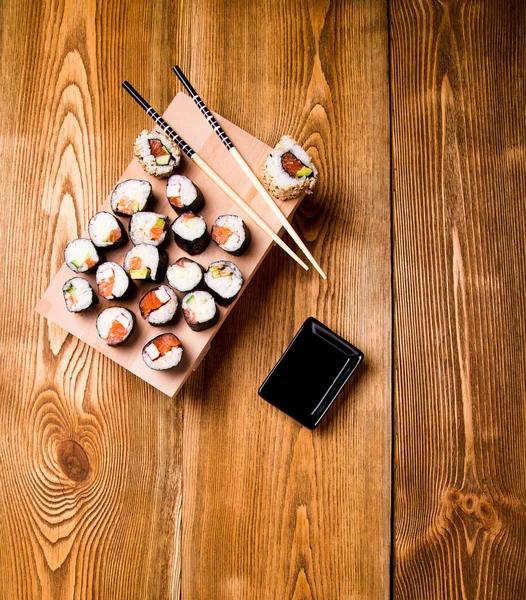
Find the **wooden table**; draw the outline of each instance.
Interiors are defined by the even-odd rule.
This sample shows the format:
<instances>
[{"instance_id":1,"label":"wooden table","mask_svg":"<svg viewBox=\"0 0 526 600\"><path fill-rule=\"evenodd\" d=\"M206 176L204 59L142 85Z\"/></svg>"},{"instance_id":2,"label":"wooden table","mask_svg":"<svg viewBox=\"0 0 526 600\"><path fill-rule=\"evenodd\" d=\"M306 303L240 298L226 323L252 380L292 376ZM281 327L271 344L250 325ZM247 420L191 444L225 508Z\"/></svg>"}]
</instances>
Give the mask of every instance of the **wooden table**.
<instances>
[{"instance_id":1,"label":"wooden table","mask_svg":"<svg viewBox=\"0 0 526 600\"><path fill-rule=\"evenodd\" d=\"M0 589L2 598L223 599L517 599L526 598L525 294L526 102L526 10L523 2L410 0L235 2L7 2L2 4L1 140L2 368L0 410ZM272 251L214 343L208 357L173 401L34 314L33 306L60 265L64 243L82 230L130 159L133 139L149 121L119 87L126 77L157 107L165 107L180 88L170 69L177 62L185 70L210 107L272 146L283 132L291 134L312 152L322 171L318 193L304 202L294 222L330 277L327 285L312 272L304 273L278 249ZM363 350L367 360L318 430L309 432L258 398L256 389L306 317L314 315Z\"/></svg>"}]
</instances>

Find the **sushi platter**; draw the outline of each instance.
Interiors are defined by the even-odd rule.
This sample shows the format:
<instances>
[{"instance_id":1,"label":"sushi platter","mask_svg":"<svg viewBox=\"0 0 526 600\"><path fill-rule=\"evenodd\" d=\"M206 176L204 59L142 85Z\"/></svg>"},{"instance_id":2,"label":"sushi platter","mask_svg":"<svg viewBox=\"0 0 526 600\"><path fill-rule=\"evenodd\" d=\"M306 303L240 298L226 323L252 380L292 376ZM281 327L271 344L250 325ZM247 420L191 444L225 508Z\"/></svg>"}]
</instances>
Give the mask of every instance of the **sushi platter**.
<instances>
[{"instance_id":1,"label":"sushi platter","mask_svg":"<svg viewBox=\"0 0 526 600\"><path fill-rule=\"evenodd\" d=\"M274 242L210 177L186 156L182 156L176 174L188 177L202 193L204 204L199 206L199 218L192 219L193 226L200 227L203 221L208 232L214 226L223 232L225 226L245 229L247 250L238 255L230 249L228 239L213 238L217 243L185 246L185 240L174 241L182 229L173 222L186 219L188 214L174 209L167 196L167 179L160 179L145 172L138 159L134 158L116 184L132 179L151 183L151 199L146 212L133 214L137 225L129 226L130 220L111 207L110 194L100 209L96 221L90 222L89 237L94 240L106 221L116 221L125 242L106 252L102 249L106 262L102 268L126 279L122 266L133 279L131 293L117 300L106 299L100 292L105 272L79 271L78 283L89 289L84 280L92 286L97 304L87 312L73 313L64 291L65 284L74 277L76 248L68 249L65 258L71 262L62 266L37 304L36 311L167 395L174 397L188 377L198 366L210 347L212 341ZM243 282L232 303L221 302L221 287L217 288L219 296L211 289L217 303L204 330L186 319L187 310L200 297L205 302L210 293L197 290L195 297L168 286L164 275L150 280L141 276L142 269L133 270L134 252L144 246L140 226L154 213L153 226L159 233L159 249L168 266L183 258L192 259L215 277L226 261L232 261L231 271ZM283 228L279 219L236 162L189 96L179 92L162 117L244 201L276 234ZM253 172L257 172L271 151L268 146L220 116L214 116ZM158 371L153 365L159 353L150 343L158 338L165 343L171 339L178 340L184 350L177 348L179 364L174 368ZM178 309L166 325L145 314L144 310L153 289L159 298L164 297L167 311L169 301ZM104 314L109 315L117 307L123 307L116 319L131 328L118 345L109 345L107 335L113 316L106 325ZM299 195L293 199L275 202L289 220L303 197ZM158 252L155 245L149 245L145 250ZM168 216L168 222L162 223L161 215ZM196 278L200 276L199 268L195 266ZM217 220L227 214L229 219ZM129 230L133 241L127 240Z\"/></svg>"}]
</instances>

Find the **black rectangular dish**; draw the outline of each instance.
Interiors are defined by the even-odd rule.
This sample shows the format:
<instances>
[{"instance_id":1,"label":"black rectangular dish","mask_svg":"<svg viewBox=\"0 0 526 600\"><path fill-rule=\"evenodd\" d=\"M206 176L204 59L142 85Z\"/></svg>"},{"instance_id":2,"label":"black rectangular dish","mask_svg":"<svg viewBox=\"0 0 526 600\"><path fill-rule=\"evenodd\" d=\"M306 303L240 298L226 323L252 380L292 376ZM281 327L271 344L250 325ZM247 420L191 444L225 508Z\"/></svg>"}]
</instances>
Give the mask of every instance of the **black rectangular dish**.
<instances>
[{"instance_id":1,"label":"black rectangular dish","mask_svg":"<svg viewBox=\"0 0 526 600\"><path fill-rule=\"evenodd\" d=\"M313 429L318 425L341 390L363 359L363 353L313 317L309 317L303 324L282 356L260 387L258 392L261 397L308 428Z\"/></svg>"}]
</instances>

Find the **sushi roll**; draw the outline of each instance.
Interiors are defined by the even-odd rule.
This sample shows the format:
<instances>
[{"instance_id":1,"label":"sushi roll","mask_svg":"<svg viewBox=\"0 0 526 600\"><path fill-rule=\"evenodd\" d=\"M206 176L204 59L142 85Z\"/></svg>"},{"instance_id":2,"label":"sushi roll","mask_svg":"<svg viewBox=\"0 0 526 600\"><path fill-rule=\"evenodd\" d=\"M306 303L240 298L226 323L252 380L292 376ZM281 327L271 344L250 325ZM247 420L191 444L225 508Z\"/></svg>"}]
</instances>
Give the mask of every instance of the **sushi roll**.
<instances>
[{"instance_id":1,"label":"sushi roll","mask_svg":"<svg viewBox=\"0 0 526 600\"><path fill-rule=\"evenodd\" d=\"M242 275L238 267L232 261L217 261L210 264L205 274L204 279L206 288L213 296L218 304L222 306L227 306L233 302L237 296L244 282Z\"/></svg>"},{"instance_id":2,"label":"sushi roll","mask_svg":"<svg viewBox=\"0 0 526 600\"><path fill-rule=\"evenodd\" d=\"M123 344L130 336L134 328L135 322L135 317L132 312L123 307L111 307L102 311L97 317L96 326L99 337L103 340L110 346L117 346Z\"/></svg>"},{"instance_id":3,"label":"sushi roll","mask_svg":"<svg viewBox=\"0 0 526 600\"><path fill-rule=\"evenodd\" d=\"M185 293L196 289L202 286L205 270L200 264L186 257L182 257L173 264L168 267L166 275L169 283L177 291Z\"/></svg>"},{"instance_id":4,"label":"sushi roll","mask_svg":"<svg viewBox=\"0 0 526 600\"><path fill-rule=\"evenodd\" d=\"M88 233L94 245L98 248L103 248L106 250L111 250L119 247L126 243L128 238L124 228L119 220L113 215L104 211L100 211L91 218L88 224Z\"/></svg>"},{"instance_id":5,"label":"sushi roll","mask_svg":"<svg viewBox=\"0 0 526 600\"><path fill-rule=\"evenodd\" d=\"M212 240L223 250L235 256L240 256L248 249L251 238L250 231L242 219L236 215L222 215L217 218L212 228L211 235Z\"/></svg>"},{"instance_id":6,"label":"sushi roll","mask_svg":"<svg viewBox=\"0 0 526 600\"><path fill-rule=\"evenodd\" d=\"M110 200L112 211L119 216L127 217L131 216L140 211L145 211L152 197L152 185L147 181L135 179L128 179L116 185L112 192Z\"/></svg>"},{"instance_id":7,"label":"sushi roll","mask_svg":"<svg viewBox=\"0 0 526 600\"><path fill-rule=\"evenodd\" d=\"M184 212L173 222L172 227L175 241L179 247L189 254L194 255L202 253L208 246L210 239L205 220L191 212Z\"/></svg>"},{"instance_id":8,"label":"sushi roll","mask_svg":"<svg viewBox=\"0 0 526 600\"><path fill-rule=\"evenodd\" d=\"M142 351L142 357L147 366L154 370L165 370L173 368L179 364L183 355L183 348L179 339L173 333L164 333L149 341L144 347Z\"/></svg>"},{"instance_id":9,"label":"sushi roll","mask_svg":"<svg viewBox=\"0 0 526 600\"><path fill-rule=\"evenodd\" d=\"M124 259L123 265L125 270L132 280L150 280L155 282L163 280L167 265L168 259L166 252L150 244L140 244L130 249Z\"/></svg>"},{"instance_id":10,"label":"sushi roll","mask_svg":"<svg viewBox=\"0 0 526 600\"><path fill-rule=\"evenodd\" d=\"M186 322L193 331L203 331L215 325L219 319L219 312L215 302L211 294L205 291L195 291L185 295L182 302L183 313Z\"/></svg>"},{"instance_id":11,"label":"sushi roll","mask_svg":"<svg viewBox=\"0 0 526 600\"><path fill-rule=\"evenodd\" d=\"M198 187L186 176L177 174L171 176L167 182L166 194L169 202L173 209L179 214L186 211L190 211L197 214L204 207L204 198Z\"/></svg>"},{"instance_id":12,"label":"sushi roll","mask_svg":"<svg viewBox=\"0 0 526 600\"><path fill-rule=\"evenodd\" d=\"M131 289L130 279L124 269L118 264L114 262L104 262L98 268L96 274L96 283L98 288L98 292L100 296L108 300L112 300L125 298Z\"/></svg>"},{"instance_id":13,"label":"sushi roll","mask_svg":"<svg viewBox=\"0 0 526 600\"><path fill-rule=\"evenodd\" d=\"M168 227L168 216L151 212L139 212L132 216L129 226L130 239L134 245L145 244L150 244L158 247L165 240Z\"/></svg>"},{"instance_id":14,"label":"sushi roll","mask_svg":"<svg viewBox=\"0 0 526 600\"><path fill-rule=\"evenodd\" d=\"M88 273L94 270L103 260L103 255L97 249L90 239L84 238L78 238L69 243L66 247L64 253L65 261L68 267L75 273Z\"/></svg>"},{"instance_id":15,"label":"sushi roll","mask_svg":"<svg viewBox=\"0 0 526 600\"><path fill-rule=\"evenodd\" d=\"M142 316L148 323L154 326L159 326L171 323L175 317L179 302L176 293L168 286L163 284L151 290L144 295L139 304L139 308Z\"/></svg>"},{"instance_id":16,"label":"sushi roll","mask_svg":"<svg viewBox=\"0 0 526 600\"><path fill-rule=\"evenodd\" d=\"M143 130L136 140L134 146L134 150L136 157L147 173L159 178L165 178L170 176L180 163L181 157L181 151L169 138L160 132Z\"/></svg>"},{"instance_id":17,"label":"sushi roll","mask_svg":"<svg viewBox=\"0 0 526 600\"><path fill-rule=\"evenodd\" d=\"M96 304L97 304L98 300L93 290L88 281L80 277L75 277L65 282L62 289L67 311L74 313L80 313L86 311Z\"/></svg>"},{"instance_id":18,"label":"sushi roll","mask_svg":"<svg viewBox=\"0 0 526 600\"><path fill-rule=\"evenodd\" d=\"M271 194L279 200L289 200L298 198L305 193L309 194L313 192L317 179L318 171L305 150L288 136L283 136L278 144L271 152L263 165L261 172L264 183Z\"/></svg>"}]
</instances>

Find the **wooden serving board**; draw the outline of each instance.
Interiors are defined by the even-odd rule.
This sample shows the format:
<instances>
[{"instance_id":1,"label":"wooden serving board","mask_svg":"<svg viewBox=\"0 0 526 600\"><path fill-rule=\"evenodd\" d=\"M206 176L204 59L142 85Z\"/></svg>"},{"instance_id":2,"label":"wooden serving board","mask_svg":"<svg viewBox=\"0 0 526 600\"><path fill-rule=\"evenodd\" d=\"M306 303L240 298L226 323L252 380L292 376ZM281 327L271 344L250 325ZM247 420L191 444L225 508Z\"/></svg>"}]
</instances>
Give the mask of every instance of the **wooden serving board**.
<instances>
[{"instance_id":1,"label":"wooden serving board","mask_svg":"<svg viewBox=\"0 0 526 600\"><path fill-rule=\"evenodd\" d=\"M63 283L75 275L64 263L35 307L36 311L169 396L175 395L192 372L196 369L210 347L212 340L237 301L226 308L219 307L220 319L217 325L203 332L193 332L184 321L180 305L175 323L165 327L153 327L142 319L138 306L141 297L158 283L137 283L135 293L125 301L108 301L99 297L99 305L85 314L72 314L67 311L62 293ZM253 187L188 95L179 92L162 116L219 175L278 233L281 228L279 222ZM205 208L199 213L206 221L209 229L220 214L239 214L246 222L253 236L250 247L242 257L233 257L211 242L203 254L192 257L206 269L211 262L221 259L231 260L237 264L243 275L245 283L238 297L239 298L273 244L272 240L251 222L212 181L187 157L183 156L177 173L187 175L201 190L205 199ZM96 318L102 310L113 305L123 305L134 313L137 321L133 335L123 347L109 347L99 337L96 328ZM181 363L174 369L162 372L153 371L147 367L142 358L142 349L147 341L164 332L173 332L182 342L184 353ZM252 169L257 171L270 150L268 146L220 116L215 116ZM169 216L172 223L176 216L166 197L166 181L149 176L134 158L122 175L119 181L131 178L149 180L153 187L154 201L148 209ZM170 230L166 247L170 265L185 254L175 243ZM125 254L133 246L130 242L124 246L106 254L106 258L121 264ZM290 219L300 200L278 203L284 214ZM96 291L95 274L81 275L86 278ZM109 194L101 209L111 212ZM130 219L119 218L127 230ZM153 122L145 122L145 128L150 128ZM284 254L284 260L293 260ZM184 294L178 294L180 301Z\"/></svg>"}]
</instances>

